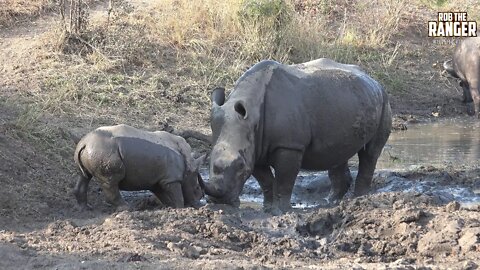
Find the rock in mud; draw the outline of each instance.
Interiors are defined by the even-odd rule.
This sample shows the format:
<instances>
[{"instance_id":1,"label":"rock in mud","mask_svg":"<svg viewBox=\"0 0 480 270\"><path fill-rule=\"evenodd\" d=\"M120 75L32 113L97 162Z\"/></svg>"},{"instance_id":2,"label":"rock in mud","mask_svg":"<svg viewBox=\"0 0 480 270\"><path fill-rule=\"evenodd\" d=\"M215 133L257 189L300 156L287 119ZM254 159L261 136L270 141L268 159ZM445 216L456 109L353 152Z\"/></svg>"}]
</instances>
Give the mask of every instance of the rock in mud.
<instances>
[{"instance_id":1,"label":"rock in mud","mask_svg":"<svg viewBox=\"0 0 480 270\"><path fill-rule=\"evenodd\" d=\"M400 223L409 223L418 221L421 217L425 216L425 214L422 210L414 209L407 209L405 210L399 211L399 212L395 214L395 219Z\"/></svg>"},{"instance_id":2,"label":"rock in mud","mask_svg":"<svg viewBox=\"0 0 480 270\"><path fill-rule=\"evenodd\" d=\"M136 253L132 254L127 254L120 259L119 262L134 262L145 261L149 261L144 256L137 254L139 253Z\"/></svg>"},{"instance_id":3,"label":"rock in mud","mask_svg":"<svg viewBox=\"0 0 480 270\"><path fill-rule=\"evenodd\" d=\"M460 209L460 203L456 201L453 201L449 203L445 206L447 212L452 212L456 211Z\"/></svg>"},{"instance_id":4,"label":"rock in mud","mask_svg":"<svg viewBox=\"0 0 480 270\"><path fill-rule=\"evenodd\" d=\"M332 233L334 224L336 224L338 217L338 213L321 212L309 218L305 224L297 226L296 230L301 234L309 235L313 235L321 237L326 236Z\"/></svg>"},{"instance_id":5,"label":"rock in mud","mask_svg":"<svg viewBox=\"0 0 480 270\"><path fill-rule=\"evenodd\" d=\"M480 227L476 227L474 228L467 228L462 231L462 235L459 240L458 243L463 253L465 253L469 251L476 251L474 250L480 251Z\"/></svg>"},{"instance_id":6,"label":"rock in mud","mask_svg":"<svg viewBox=\"0 0 480 270\"><path fill-rule=\"evenodd\" d=\"M463 264L462 270L476 270L478 269L478 265L474 262L472 261L468 261Z\"/></svg>"},{"instance_id":7,"label":"rock in mud","mask_svg":"<svg viewBox=\"0 0 480 270\"><path fill-rule=\"evenodd\" d=\"M171 251L179 254L183 256L184 257L192 259L196 259L200 257L200 250L193 246L188 245L179 243L168 242L167 244L167 248Z\"/></svg>"}]
</instances>

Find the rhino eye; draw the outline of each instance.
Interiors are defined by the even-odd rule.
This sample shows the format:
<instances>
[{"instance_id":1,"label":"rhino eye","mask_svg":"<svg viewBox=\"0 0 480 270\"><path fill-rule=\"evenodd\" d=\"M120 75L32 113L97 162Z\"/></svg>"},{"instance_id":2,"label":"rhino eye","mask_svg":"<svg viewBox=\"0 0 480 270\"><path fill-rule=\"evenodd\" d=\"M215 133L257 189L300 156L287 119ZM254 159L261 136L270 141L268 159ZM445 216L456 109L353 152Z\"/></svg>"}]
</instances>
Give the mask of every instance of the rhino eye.
<instances>
[{"instance_id":1,"label":"rhino eye","mask_svg":"<svg viewBox=\"0 0 480 270\"><path fill-rule=\"evenodd\" d=\"M222 171L221 167L215 164L214 164L213 168L213 172L216 174L220 174Z\"/></svg>"},{"instance_id":2,"label":"rhino eye","mask_svg":"<svg viewBox=\"0 0 480 270\"><path fill-rule=\"evenodd\" d=\"M247 117L247 112L244 106L241 101L239 101L235 103L234 108L237 113L240 114L243 119L246 119Z\"/></svg>"}]
</instances>

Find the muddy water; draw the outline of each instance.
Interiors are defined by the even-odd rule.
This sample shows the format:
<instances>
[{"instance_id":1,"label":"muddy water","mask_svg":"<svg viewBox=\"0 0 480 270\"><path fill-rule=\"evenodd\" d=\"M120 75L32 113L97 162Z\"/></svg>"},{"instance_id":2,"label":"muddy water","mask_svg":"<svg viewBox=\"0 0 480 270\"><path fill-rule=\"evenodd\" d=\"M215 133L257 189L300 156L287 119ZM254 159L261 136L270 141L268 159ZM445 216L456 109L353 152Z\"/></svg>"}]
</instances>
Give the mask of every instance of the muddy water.
<instances>
[{"instance_id":1,"label":"muddy water","mask_svg":"<svg viewBox=\"0 0 480 270\"><path fill-rule=\"evenodd\" d=\"M399 170L411 169L420 166L433 166L437 167L446 165L461 166L465 165L470 166L478 166L480 157L480 121L473 118L453 119L449 119L436 122L425 123L410 125L407 131L401 131L391 134L390 138L377 165L377 169L392 169Z\"/></svg>"}]
</instances>

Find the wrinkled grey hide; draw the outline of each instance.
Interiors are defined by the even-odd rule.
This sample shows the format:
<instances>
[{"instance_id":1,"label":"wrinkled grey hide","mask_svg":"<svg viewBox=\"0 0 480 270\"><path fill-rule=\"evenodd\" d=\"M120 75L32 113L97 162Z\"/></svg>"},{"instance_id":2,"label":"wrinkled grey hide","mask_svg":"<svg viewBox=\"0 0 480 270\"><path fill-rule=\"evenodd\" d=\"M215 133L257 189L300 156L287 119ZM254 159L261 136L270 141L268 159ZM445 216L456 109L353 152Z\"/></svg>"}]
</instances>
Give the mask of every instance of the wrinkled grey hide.
<instances>
[{"instance_id":1,"label":"wrinkled grey hide","mask_svg":"<svg viewBox=\"0 0 480 270\"><path fill-rule=\"evenodd\" d=\"M187 142L182 138L163 131L150 132L141 130L125 125L118 125L99 128L85 135L77 145L74 158L81 172L74 193L79 204L83 208L87 208L87 192L89 181L93 176L99 181L108 202L116 206L125 207L125 203L118 190L134 191L143 190L151 190L165 205L173 207L199 206L199 201L203 196L202 181L198 172L198 168L203 161L204 157L194 160L191 155L191 149Z\"/></svg>"},{"instance_id":2,"label":"wrinkled grey hide","mask_svg":"<svg viewBox=\"0 0 480 270\"><path fill-rule=\"evenodd\" d=\"M450 75L456 78L460 79L460 85L463 90L463 102L467 104L467 113L470 115L475 115L480 116L480 41L480 37L465 38L462 42L458 43L454 51L453 59L445 62L443 66Z\"/></svg>"},{"instance_id":3,"label":"wrinkled grey hide","mask_svg":"<svg viewBox=\"0 0 480 270\"><path fill-rule=\"evenodd\" d=\"M214 142L210 165L210 181L204 185L210 201L235 205L239 205L239 196L246 180L252 174L257 179L264 193L264 208L274 214L290 210L290 199L296 177L300 169L315 170L328 170L332 185L329 201L336 202L345 195L352 181L347 161L357 153L359 157L359 171L356 179L354 193L359 196L368 192L377 160L389 136L391 127L391 111L387 95L381 86L356 66L337 63L329 59L320 59L306 63L290 66L271 61L263 61L250 68L236 83L226 102L224 102L224 90L220 88L215 89L212 94L211 126Z\"/></svg>"}]
</instances>

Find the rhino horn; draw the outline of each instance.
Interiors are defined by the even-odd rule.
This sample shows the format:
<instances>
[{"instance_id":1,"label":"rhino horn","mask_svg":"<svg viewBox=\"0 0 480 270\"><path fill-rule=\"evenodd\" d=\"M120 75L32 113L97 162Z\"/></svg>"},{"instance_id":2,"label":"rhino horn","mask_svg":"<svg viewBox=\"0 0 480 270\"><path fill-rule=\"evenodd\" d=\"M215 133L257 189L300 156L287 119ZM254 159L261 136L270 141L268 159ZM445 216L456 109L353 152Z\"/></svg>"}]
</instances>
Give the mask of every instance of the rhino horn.
<instances>
[{"instance_id":1,"label":"rhino horn","mask_svg":"<svg viewBox=\"0 0 480 270\"><path fill-rule=\"evenodd\" d=\"M225 89L222 87L217 87L212 91L211 98L212 102L214 106L221 106L224 104L225 100Z\"/></svg>"}]
</instances>

